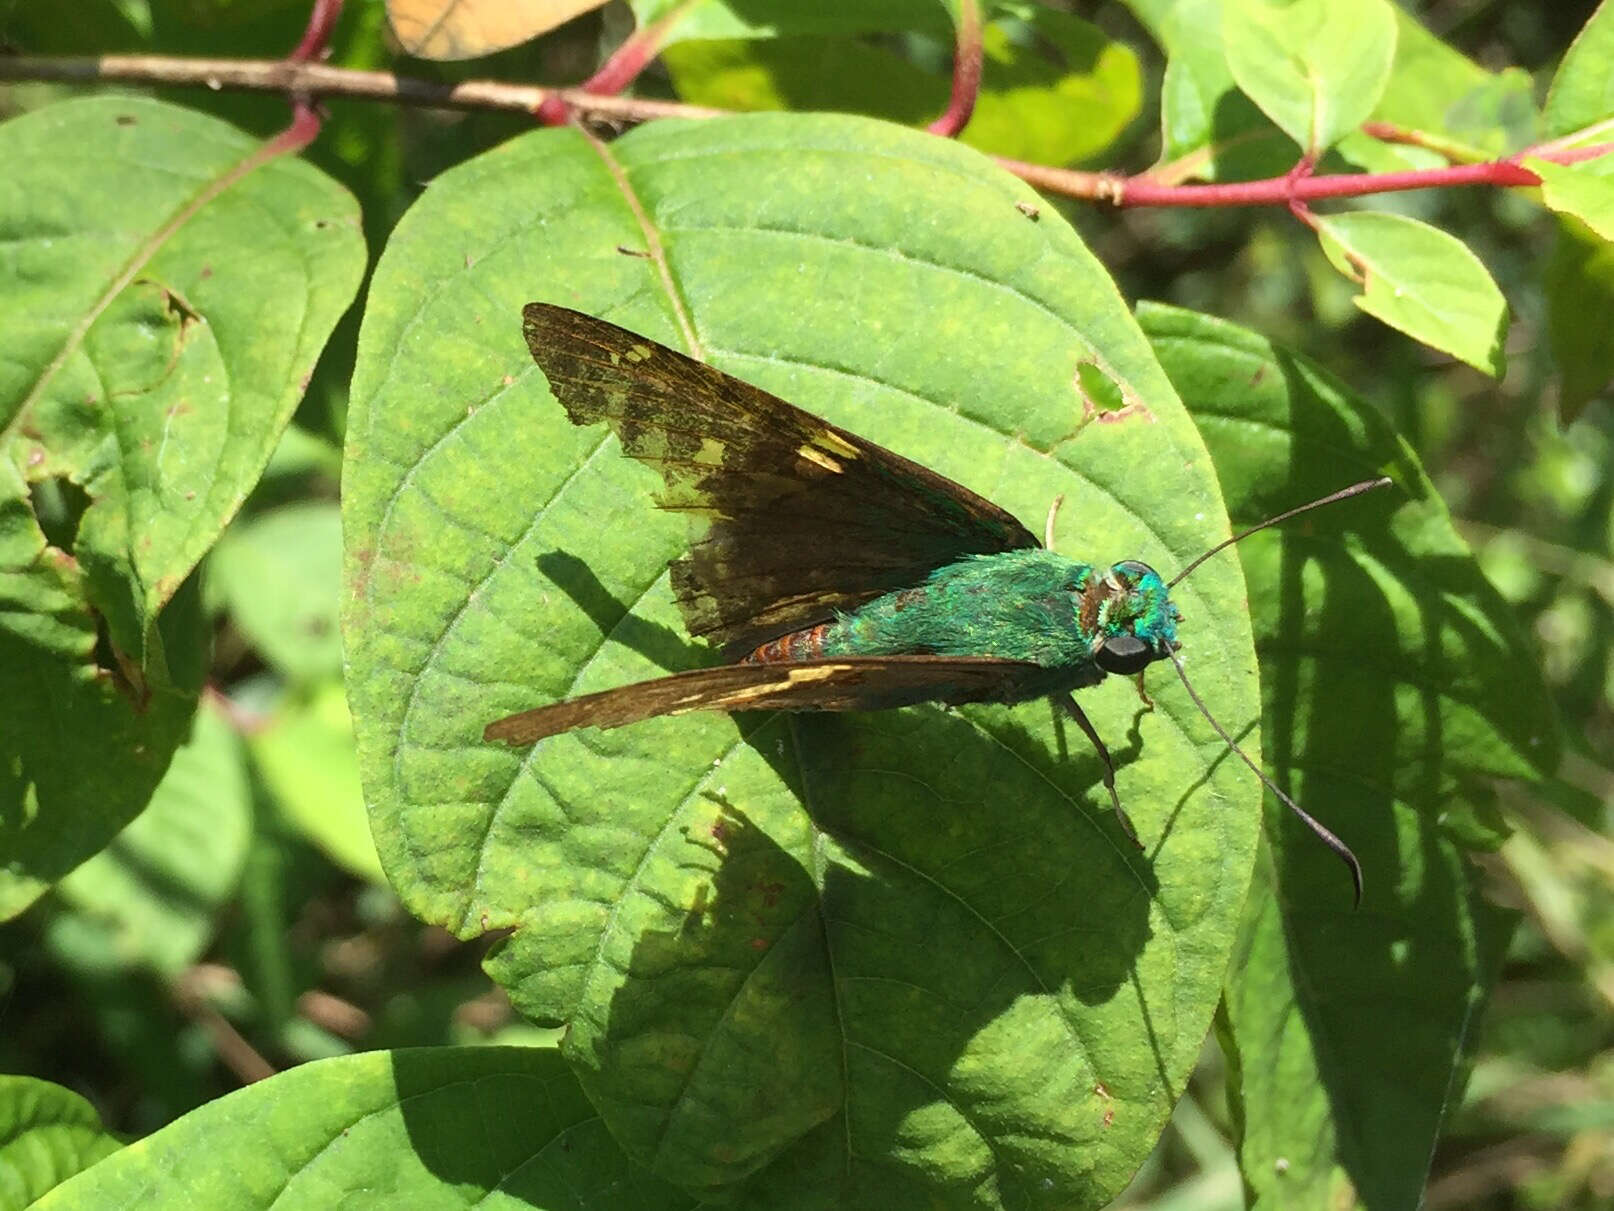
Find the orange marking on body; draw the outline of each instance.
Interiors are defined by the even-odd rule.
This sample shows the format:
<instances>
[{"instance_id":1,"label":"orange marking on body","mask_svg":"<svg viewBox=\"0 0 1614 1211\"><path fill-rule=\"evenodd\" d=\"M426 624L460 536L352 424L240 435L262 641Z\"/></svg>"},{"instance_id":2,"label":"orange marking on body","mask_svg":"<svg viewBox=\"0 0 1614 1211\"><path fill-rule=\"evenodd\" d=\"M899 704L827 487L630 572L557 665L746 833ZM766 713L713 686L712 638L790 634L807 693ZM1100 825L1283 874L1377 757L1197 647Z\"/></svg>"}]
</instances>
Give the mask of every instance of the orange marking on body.
<instances>
[{"instance_id":1,"label":"orange marking on body","mask_svg":"<svg viewBox=\"0 0 1614 1211\"><path fill-rule=\"evenodd\" d=\"M824 638L832 623L823 623L783 635L760 645L743 659L742 663L768 663L797 662L822 658Z\"/></svg>"}]
</instances>

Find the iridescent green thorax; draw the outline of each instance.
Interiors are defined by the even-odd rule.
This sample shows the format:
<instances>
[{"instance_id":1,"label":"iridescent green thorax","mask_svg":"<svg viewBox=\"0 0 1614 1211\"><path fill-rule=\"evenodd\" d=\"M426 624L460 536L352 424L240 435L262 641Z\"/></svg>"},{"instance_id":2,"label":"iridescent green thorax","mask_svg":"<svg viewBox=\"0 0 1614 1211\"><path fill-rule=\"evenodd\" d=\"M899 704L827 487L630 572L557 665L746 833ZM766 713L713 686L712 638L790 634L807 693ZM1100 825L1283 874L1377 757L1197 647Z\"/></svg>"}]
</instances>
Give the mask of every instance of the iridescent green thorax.
<instances>
[{"instance_id":1,"label":"iridescent green thorax","mask_svg":"<svg viewBox=\"0 0 1614 1211\"><path fill-rule=\"evenodd\" d=\"M1104 571L1040 548L967 558L936 570L919 586L883 595L810 634L810 648L787 655L782 644L757 654L757 659L894 655L920 653L948 656L985 656L1034 663L1060 675L1054 679L1062 689L1094 684L1108 672L1135 672L1175 647L1177 614L1163 580L1150 568L1133 560L1121 562Z\"/></svg>"}]
</instances>

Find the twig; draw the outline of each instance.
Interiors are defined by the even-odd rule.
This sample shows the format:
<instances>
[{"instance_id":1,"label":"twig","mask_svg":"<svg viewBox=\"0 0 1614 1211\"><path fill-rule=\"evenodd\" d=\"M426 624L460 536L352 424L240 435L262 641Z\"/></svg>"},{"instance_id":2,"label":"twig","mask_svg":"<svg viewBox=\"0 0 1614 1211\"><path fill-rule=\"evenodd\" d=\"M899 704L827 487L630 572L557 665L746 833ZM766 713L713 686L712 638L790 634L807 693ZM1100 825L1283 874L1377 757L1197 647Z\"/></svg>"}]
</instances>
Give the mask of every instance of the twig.
<instances>
[{"instance_id":1,"label":"twig","mask_svg":"<svg viewBox=\"0 0 1614 1211\"><path fill-rule=\"evenodd\" d=\"M705 118L720 116L724 111L666 101L598 95L581 89L549 88L492 81L435 82L383 72L340 68L321 63L286 60L208 59L164 56L112 55L96 57L0 57L0 81L49 81L80 84L117 83L301 94L313 97L339 96L453 110L535 112L549 97L557 97L579 112L634 122L666 117Z\"/></svg>"},{"instance_id":2,"label":"twig","mask_svg":"<svg viewBox=\"0 0 1614 1211\"><path fill-rule=\"evenodd\" d=\"M171 986L171 996L177 1007L201 1026L208 1034L218 1057L245 1085L273 1076L276 1070L208 999L208 990L216 988L239 989L240 979L234 971L211 964L199 964L180 975Z\"/></svg>"}]
</instances>

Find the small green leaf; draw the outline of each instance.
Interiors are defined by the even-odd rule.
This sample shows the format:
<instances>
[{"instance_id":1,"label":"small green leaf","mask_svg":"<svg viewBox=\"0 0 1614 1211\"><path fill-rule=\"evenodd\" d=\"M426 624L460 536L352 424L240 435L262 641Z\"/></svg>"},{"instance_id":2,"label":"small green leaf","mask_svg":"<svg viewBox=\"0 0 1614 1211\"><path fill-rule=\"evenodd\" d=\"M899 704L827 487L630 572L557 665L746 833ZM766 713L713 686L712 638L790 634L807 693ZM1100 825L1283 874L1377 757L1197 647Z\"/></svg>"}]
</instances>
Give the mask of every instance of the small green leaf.
<instances>
[{"instance_id":1,"label":"small green leaf","mask_svg":"<svg viewBox=\"0 0 1614 1211\"><path fill-rule=\"evenodd\" d=\"M302 501L244 519L228 529L208 561L209 587L229 610L236 625L267 661L291 681L313 682L339 674L341 662L338 608L341 560L340 514L336 503Z\"/></svg>"},{"instance_id":2,"label":"small green leaf","mask_svg":"<svg viewBox=\"0 0 1614 1211\"><path fill-rule=\"evenodd\" d=\"M1216 461L1236 524L1247 525L1356 479L1388 472L1395 487L1309 515L1306 522L1255 535L1239 545L1262 661L1267 766L1304 806L1356 849L1365 869L1366 895L1355 913L1340 867L1304 828L1271 800L1259 884L1230 973L1219 1031L1234 1066L1244 1179L1263 1204L1299 1209L1417 1205L1439 1125L1459 1082L1512 919L1489 905L1445 820L1469 821L1488 807L1490 778L1539 776L1558 762L1559 734L1542 676L1508 606L1483 576L1412 453L1376 411L1311 362L1225 321L1151 304L1139 309L1145 330L1194 414Z\"/></svg>"},{"instance_id":3,"label":"small green leaf","mask_svg":"<svg viewBox=\"0 0 1614 1211\"><path fill-rule=\"evenodd\" d=\"M1588 321L1588 317L1614 315L1614 245L1573 219L1560 220L1557 243L1542 277L1547 303L1547 328L1553 354L1561 376L1560 409L1566 420L1573 420L1590 400L1605 392L1614 380L1614 326Z\"/></svg>"},{"instance_id":4,"label":"small green leaf","mask_svg":"<svg viewBox=\"0 0 1614 1211\"><path fill-rule=\"evenodd\" d=\"M212 936L215 912L234 894L252 832L251 792L239 739L215 710L205 708L197 713L193 737L176 754L148 807L105 848L63 879L57 891L75 910L51 922L52 940L83 956L93 947L103 962L118 966L143 965L165 975L176 975L199 957Z\"/></svg>"},{"instance_id":5,"label":"small green leaf","mask_svg":"<svg viewBox=\"0 0 1614 1211\"><path fill-rule=\"evenodd\" d=\"M27 1076L0 1075L0 1205L11 1211L22 1211L61 1183L121 1149L121 1143L104 1129L95 1110L84 1098L60 1086Z\"/></svg>"},{"instance_id":6,"label":"small green leaf","mask_svg":"<svg viewBox=\"0 0 1614 1211\"><path fill-rule=\"evenodd\" d=\"M1389 79L1396 41L1394 10L1386 0L1291 0L1286 4L1267 0L1227 0L1221 27L1229 70L1241 90L1308 153L1318 156L1369 118Z\"/></svg>"},{"instance_id":7,"label":"small green leaf","mask_svg":"<svg viewBox=\"0 0 1614 1211\"><path fill-rule=\"evenodd\" d=\"M1527 158L1522 164L1542 179L1542 196L1548 207L1557 212L1579 220L1604 240L1614 241L1614 177L1597 171L1595 163L1563 165L1535 158Z\"/></svg>"},{"instance_id":8,"label":"small green leaf","mask_svg":"<svg viewBox=\"0 0 1614 1211\"><path fill-rule=\"evenodd\" d=\"M32 1207L37 1211L140 1206L151 1211L259 1211L287 1207L447 1211L473 1204L488 1211L675 1211L692 1203L627 1160L609 1137L559 1056L545 1047L442 1047L361 1054L310 1062L208 1103L53 1190Z\"/></svg>"},{"instance_id":9,"label":"small green leaf","mask_svg":"<svg viewBox=\"0 0 1614 1211\"><path fill-rule=\"evenodd\" d=\"M1192 156L1191 175L1202 180L1250 179L1282 173L1294 162L1292 143L1235 84L1222 42L1223 0L1181 0L1166 11L1152 14L1158 25L1158 35L1169 53L1161 90L1162 160L1179 163Z\"/></svg>"},{"instance_id":10,"label":"small green leaf","mask_svg":"<svg viewBox=\"0 0 1614 1211\"><path fill-rule=\"evenodd\" d=\"M1507 321L1506 301L1485 267L1463 243L1443 231L1406 216L1381 212L1356 211L1316 218L1322 248L1336 269L1359 283L1362 292L1353 299L1359 308L1390 326L1499 378L1504 366L1503 340Z\"/></svg>"},{"instance_id":11,"label":"small green leaf","mask_svg":"<svg viewBox=\"0 0 1614 1211\"><path fill-rule=\"evenodd\" d=\"M0 913L10 913L106 843L144 806L188 724L201 674L205 636L191 601L174 599L260 475L331 327L356 291L365 259L354 200L324 175L213 119L146 99L110 95L69 102L23 115L0 126L8 254L0 283L0 766L12 771L0 784Z\"/></svg>"},{"instance_id":12,"label":"small green leaf","mask_svg":"<svg viewBox=\"0 0 1614 1211\"><path fill-rule=\"evenodd\" d=\"M1614 22L1614 4L1604 0L1588 20L1564 56L1549 88L1544 111L1545 125L1549 138L1561 138L1614 118ZM1605 130L1601 136L1606 140L1609 132Z\"/></svg>"},{"instance_id":13,"label":"small green leaf","mask_svg":"<svg viewBox=\"0 0 1614 1211\"><path fill-rule=\"evenodd\" d=\"M352 724L341 683L334 678L304 690L287 694L277 703L267 725L250 733L251 754L269 794L289 822L342 867L356 875L380 883L385 881L364 810Z\"/></svg>"},{"instance_id":14,"label":"small green leaf","mask_svg":"<svg viewBox=\"0 0 1614 1211\"><path fill-rule=\"evenodd\" d=\"M581 307L676 347L693 331L711 362L980 490L1040 529L1052 497L1064 493L1060 548L1096 561L1135 557L1177 568L1226 532L1205 452L1103 269L1055 213L1032 223L1016 206L1036 196L970 148L875 121L819 115L757 115L700 123L650 123L603 149L572 130L527 134L438 178L399 224L372 280L353 387L343 490L348 688L376 842L393 883L414 911L463 935L512 928L489 967L528 1016L569 1025L564 1051L629 1154L691 1188L772 1190L821 1175L827 1205L930 1206L970 1190L980 1206L1063 1207L1104 1201L1123 1186L1154 1144L1203 1042L1254 848L1258 783L1234 764L1178 686L1156 681L1152 714L1122 680L1084 693L1085 708L1119 752L1119 790L1150 847L1141 854L1118 833L1092 757L1074 731L1062 741L1045 705L819 718L688 716L551 738L522 753L482 742L483 727L508 712L712 659L684 635L665 571L689 537L683 520L650 507L654 474L622 457L606 429L572 427L523 347L519 309L533 299ZM1222 561L1184 585L1200 691L1241 731L1258 711L1237 568ZM1099 419L1076 383L1084 363L1104 371L1129 406Z\"/></svg>"}]
</instances>

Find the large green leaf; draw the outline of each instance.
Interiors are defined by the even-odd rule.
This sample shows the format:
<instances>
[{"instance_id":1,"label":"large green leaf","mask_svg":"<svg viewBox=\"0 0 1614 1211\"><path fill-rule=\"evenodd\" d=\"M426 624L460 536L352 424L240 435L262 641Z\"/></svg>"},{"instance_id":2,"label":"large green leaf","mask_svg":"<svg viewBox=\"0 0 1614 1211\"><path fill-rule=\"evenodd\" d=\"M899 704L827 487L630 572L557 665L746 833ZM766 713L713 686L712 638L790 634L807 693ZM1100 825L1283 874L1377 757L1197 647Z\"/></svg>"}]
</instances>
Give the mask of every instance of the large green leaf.
<instances>
[{"instance_id":1,"label":"large green leaf","mask_svg":"<svg viewBox=\"0 0 1614 1211\"><path fill-rule=\"evenodd\" d=\"M201 674L203 640L199 619L181 616L174 596L262 471L330 329L357 287L365 257L352 198L327 178L215 120L148 100L108 96L66 103L24 115L0 127L0 201L7 247L0 298L0 738L0 849L7 861L0 913L14 910L105 843L144 805L185 729Z\"/></svg>"},{"instance_id":2,"label":"large green leaf","mask_svg":"<svg viewBox=\"0 0 1614 1211\"><path fill-rule=\"evenodd\" d=\"M23 1211L53 1187L119 1149L120 1142L103 1128L93 1107L78 1095L57 1085L27 1076L0 1075L0 1207L8 1211Z\"/></svg>"},{"instance_id":3,"label":"large green leaf","mask_svg":"<svg viewBox=\"0 0 1614 1211\"><path fill-rule=\"evenodd\" d=\"M1416 1206L1437 1130L1459 1080L1480 1004L1495 972L1509 920L1483 900L1456 836L1484 818L1490 777L1530 777L1556 764L1558 739L1549 697L1507 606L1481 574L1411 452L1376 413L1313 364L1223 320L1152 305L1139 309L1146 333L1206 436L1237 524L1246 524L1361 477L1389 471L1397 492L1352 502L1240 544L1263 671L1264 720L1269 765L1307 807L1354 846L1367 872L1364 904L1354 913L1330 855L1274 804L1246 925L1229 977L1222 1035L1235 1066L1244 1177L1266 1206L1300 1208L1350 1206L1352 1189L1366 1207Z\"/></svg>"},{"instance_id":4,"label":"large green leaf","mask_svg":"<svg viewBox=\"0 0 1614 1211\"><path fill-rule=\"evenodd\" d=\"M1383 212L1355 211L1315 218L1322 249L1336 269L1360 283L1361 291L1353 300L1360 309L1388 325L1499 378L1503 370L1507 309L1504 297L1483 264L1459 239L1407 216Z\"/></svg>"},{"instance_id":5,"label":"large green leaf","mask_svg":"<svg viewBox=\"0 0 1614 1211\"><path fill-rule=\"evenodd\" d=\"M1604 0L1588 20L1564 56L1549 88L1543 116L1548 136L1560 138L1614 118L1614 71L1609 70L1614 58L1614 5ZM1609 133L1605 128L1597 137L1606 142Z\"/></svg>"},{"instance_id":6,"label":"large green leaf","mask_svg":"<svg viewBox=\"0 0 1614 1211\"><path fill-rule=\"evenodd\" d=\"M456 1210L471 1204L494 1211L606 1211L686 1208L691 1202L626 1160L600 1124L561 1059L548 1048L442 1048L367 1053L308 1063L207 1104L93 1167L32 1205L39 1211L137 1206L160 1211L207 1207L212 1211L266 1211L272 1208Z\"/></svg>"},{"instance_id":7,"label":"large green leaf","mask_svg":"<svg viewBox=\"0 0 1614 1211\"><path fill-rule=\"evenodd\" d=\"M1379 101L1391 73L1397 31L1392 6L1383 0L1225 0L1221 31L1229 69L1239 88L1305 151L1319 156L1366 119Z\"/></svg>"},{"instance_id":8,"label":"large green leaf","mask_svg":"<svg viewBox=\"0 0 1614 1211\"><path fill-rule=\"evenodd\" d=\"M529 1016L570 1023L565 1050L628 1153L692 1188L754 1179L759 1203L788 1187L819 1206L1094 1206L1121 1187L1150 1148L1199 1053L1254 852L1258 785L1233 765L1176 685L1156 682L1152 714L1124 681L1087 692L1087 710L1118 752L1120 791L1145 841L1134 851L1110 819L1094 759L1074 731L1066 754L1045 706L828 718L686 717L554 738L520 754L481 742L485 723L520 708L711 659L684 639L664 570L686 541L683 522L649 507L653 474L621 457L606 431L571 427L522 346L518 310L532 298L583 307L666 343L684 345L683 314L712 362L963 481L1035 525L1061 492L1060 549L1107 562L1130 555L1173 569L1226 531L1200 440L1108 278L1059 217L1019 210L1036 195L968 148L865 119L767 115L641 128L607 148L572 130L530 134L439 178L400 224L374 278L354 382L343 495L348 594L343 623L362 773L382 862L412 910L463 935L513 927L492 968ZM1220 560L1184 587L1199 688L1230 727L1252 727L1258 703L1237 568Z\"/></svg>"}]
</instances>

